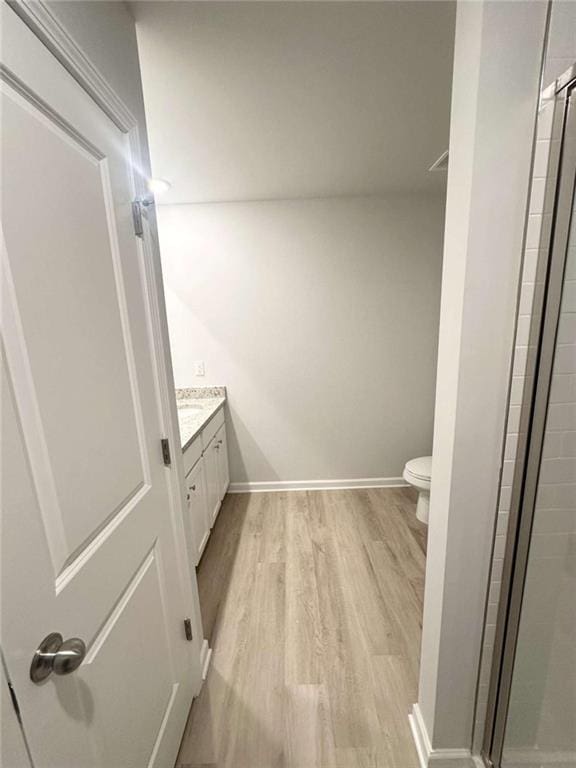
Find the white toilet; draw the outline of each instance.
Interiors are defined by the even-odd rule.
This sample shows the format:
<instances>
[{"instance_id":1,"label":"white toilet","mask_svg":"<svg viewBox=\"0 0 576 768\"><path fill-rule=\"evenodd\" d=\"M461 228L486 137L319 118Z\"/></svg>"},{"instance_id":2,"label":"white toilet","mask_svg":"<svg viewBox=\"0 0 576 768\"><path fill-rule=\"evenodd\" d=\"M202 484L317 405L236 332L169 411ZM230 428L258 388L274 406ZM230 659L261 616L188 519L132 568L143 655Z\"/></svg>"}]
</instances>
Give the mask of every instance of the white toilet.
<instances>
[{"instance_id":1,"label":"white toilet","mask_svg":"<svg viewBox=\"0 0 576 768\"><path fill-rule=\"evenodd\" d=\"M429 516L429 505L431 481L432 456L426 456L413 459L408 461L405 466L403 474L405 481L417 489L418 493L416 516L421 522L428 524Z\"/></svg>"}]
</instances>

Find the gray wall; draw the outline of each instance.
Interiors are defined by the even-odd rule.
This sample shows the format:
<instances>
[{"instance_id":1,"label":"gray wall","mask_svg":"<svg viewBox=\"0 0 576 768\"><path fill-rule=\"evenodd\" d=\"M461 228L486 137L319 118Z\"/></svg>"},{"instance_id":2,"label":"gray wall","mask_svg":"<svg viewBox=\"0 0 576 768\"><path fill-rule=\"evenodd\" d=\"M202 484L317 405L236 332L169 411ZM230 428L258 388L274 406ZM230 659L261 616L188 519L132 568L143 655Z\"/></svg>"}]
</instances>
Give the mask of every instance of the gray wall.
<instances>
[{"instance_id":1,"label":"gray wall","mask_svg":"<svg viewBox=\"0 0 576 768\"><path fill-rule=\"evenodd\" d=\"M506 421L506 413L525 220L547 5L533 2L499 2L485 1L458 3L450 136L450 149L436 397L432 478L418 705L415 710L421 747L434 749L434 765L473 765L466 757L471 746L486 597Z\"/></svg>"},{"instance_id":2,"label":"gray wall","mask_svg":"<svg viewBox=\"0 0 576 768\"><path fill-rule=\"evenodd\" d=\"M443 196L396 196L385 199L376 197L193 205L159 206L159 219L165 286L176 386L223 384L228 386L231 418L229 432L232 482L244 482L399 477L406 459L431 452L440 290L443 218ZM194 377L194 361L205 360L206 377Z\"/></svg>"}]
</instances>

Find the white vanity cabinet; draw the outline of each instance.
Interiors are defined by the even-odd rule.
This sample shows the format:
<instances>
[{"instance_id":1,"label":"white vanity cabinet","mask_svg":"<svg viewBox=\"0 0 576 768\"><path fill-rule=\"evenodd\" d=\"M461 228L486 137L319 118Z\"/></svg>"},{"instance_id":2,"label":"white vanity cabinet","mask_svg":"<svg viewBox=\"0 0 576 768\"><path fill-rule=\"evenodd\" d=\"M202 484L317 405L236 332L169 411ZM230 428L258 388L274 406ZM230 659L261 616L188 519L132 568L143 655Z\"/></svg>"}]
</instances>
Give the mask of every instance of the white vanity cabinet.
<instances>
[{"instance_id":1,"label":"white vanity cabinet","mask_svg":"<svg viewBox=\"0 0 576 768\"><path fill-rule=\"evenodd\" d=\"M186 476L186 489L188 528L191 539L189 549L193 563L197 565L204 549L229 484L229 470L224 412L221 408L209 421L184 452L183 457Z\"/></svg>"}]
</instances>

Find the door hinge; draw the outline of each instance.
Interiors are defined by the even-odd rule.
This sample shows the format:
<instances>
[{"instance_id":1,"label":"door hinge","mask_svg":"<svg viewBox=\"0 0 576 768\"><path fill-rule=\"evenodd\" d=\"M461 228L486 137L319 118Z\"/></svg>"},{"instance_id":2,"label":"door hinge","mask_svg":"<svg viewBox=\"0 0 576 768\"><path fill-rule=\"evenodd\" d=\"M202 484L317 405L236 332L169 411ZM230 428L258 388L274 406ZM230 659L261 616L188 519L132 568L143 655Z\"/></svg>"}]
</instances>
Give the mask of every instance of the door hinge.
<instances>
[{"instance_id":1,"label":"door hinge","mask_svg":"<svg viewBox=\"0 0 576 768\"><path fill-rule=\"evenodd\" d=\"M143 218L147 208L154 204L154 198L150 196L151 197L140 197L135 199L131 204L134 233L137 237L142 238L144 233L143 222Z\"/></svg>"},{"instance_id":2,"label":"door hinge","mask_svg":"<svg viewBox=\"0 0 576 768\"><path fill-rule=\"evenodd\" d=\"M132 214L134 233L137 237L143 238L142 206L139 200L134 200L131 205L132 209Z\"/></svg>"},{"instance_id":3,"label":"door hinge","mask_svg":"<svg viewBox=\"0 0 576 768\"><path fill-rule=\"evenodd\" d=\"M184 627L186 639L189 641L193 640L192 626L190 618L185 618L184 621Z\"/></svg>"},{"instance_id":4,"label":"door hinge","mask_svg":"<svg viewBox=\"0 0 576 768\"><path fill-rule=\"evenodd\" d=\"M22 722L20 710L18 702L12 683L9 680L8 683L9 692L10 696L14 710L19 723L22 725Z\"/></svg>"},{"instance_id":5,"label":"door hinge","mask_svg":"<svg viewBox=\"0 0 576 768\"><path fill-rule=\"evenodd\" d=\"M171 466L171 457L169 441L166 437L161 440L162 455L165 466Z\"/></svg>"}]
</instances>

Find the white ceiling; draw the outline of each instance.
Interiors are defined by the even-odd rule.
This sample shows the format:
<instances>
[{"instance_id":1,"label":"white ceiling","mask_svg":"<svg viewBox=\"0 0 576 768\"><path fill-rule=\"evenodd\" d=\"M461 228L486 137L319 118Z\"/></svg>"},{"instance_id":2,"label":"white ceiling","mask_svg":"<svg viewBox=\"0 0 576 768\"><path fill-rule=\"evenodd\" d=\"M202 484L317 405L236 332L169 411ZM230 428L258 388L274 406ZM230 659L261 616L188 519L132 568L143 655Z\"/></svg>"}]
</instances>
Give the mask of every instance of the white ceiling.
<instances>
[{"instance_id":1,"label":"white ceiling","mask_svg":"<svg viewBox=\"0 0 576 768\"><path fill-rule=\"evenodd\" d=\"M170 180L173 187L160 202L195 202L379 194L390 192L431 190L445 183L445 175L427 170L448 145L455 3L407 0L398 2L131 2L137 26L154 175Z\"/></svg>"}]
</instances>

